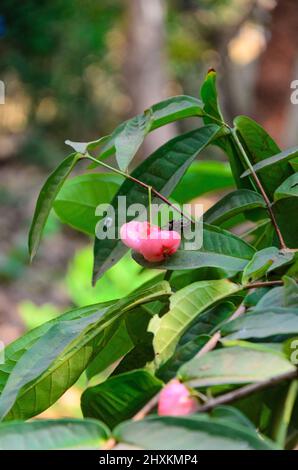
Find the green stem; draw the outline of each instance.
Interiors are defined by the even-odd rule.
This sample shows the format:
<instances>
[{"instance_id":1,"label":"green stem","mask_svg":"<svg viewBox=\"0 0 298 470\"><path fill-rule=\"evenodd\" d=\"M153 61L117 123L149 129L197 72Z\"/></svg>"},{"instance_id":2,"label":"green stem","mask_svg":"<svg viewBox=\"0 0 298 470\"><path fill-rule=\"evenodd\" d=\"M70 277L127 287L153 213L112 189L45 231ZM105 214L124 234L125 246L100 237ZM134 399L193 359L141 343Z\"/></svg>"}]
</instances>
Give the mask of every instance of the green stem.
<instances>
[{"instance_id":1,"label":"green stem","mask_svg":"<svg viewBox=\"0 0 298 470\"><path fill-rule=\"evenodd\" d=\"M275 439L278 444L283 448L285 448L288 427L290 423L291 418L298 392L298 380L293 380L290 384L288 389L283 408L282 414L275 433Z\"/></svg>"},{"instance_id":2,"label":"green stem","mask_svg":"<svg viewBox=\"0 0 298 470\"><path fill-rule=\"evenodd\" d=\"M192 222L192 218L190 217L173 204L164 196L160 193L153 187L139 180L131 175L111 166L106 163L95 158L88 154L84 157L96 163L101 166L106 168L113 172L114 172L132 181L146 189L148 192L148 195L150 190L156 196L176 211L183 217Z\"/></svg>"},{"instance_id":3,"label":"green stem","mask_svg":"<svg viewBox=\"0 0 298 470\"><path fill-rule=\"evenodd\" d=\"M258 176L255 171L251 162L241 142L238 137L236 129L230 128L231 134L234 141L245 161L260 192L266 204L268 213L269 215L279 240L281 250L282 249L286 249L287 247L277 223L274 213L272 209L271 203L264 189Z\"/></svg>"}]
</instances>

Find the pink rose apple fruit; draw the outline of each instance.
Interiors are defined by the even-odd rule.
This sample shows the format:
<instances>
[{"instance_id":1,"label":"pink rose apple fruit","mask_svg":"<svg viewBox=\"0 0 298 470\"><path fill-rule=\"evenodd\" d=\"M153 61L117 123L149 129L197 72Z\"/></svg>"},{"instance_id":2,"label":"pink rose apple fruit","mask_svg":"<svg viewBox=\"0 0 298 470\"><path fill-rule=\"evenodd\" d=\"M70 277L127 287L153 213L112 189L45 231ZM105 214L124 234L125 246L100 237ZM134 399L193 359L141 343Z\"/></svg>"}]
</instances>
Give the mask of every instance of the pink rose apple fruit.
<instances>
[{"instance_id":1,"label":"pink rose apple fruit","mask_svg":"<svg viewBox=\"0 0 298 470\"><path fill-rule=\"evenodd\" d=\"M195 398L190 395L190 392L187 387L178 380L177 379L173 379L163 388L160 394L158 405L158 415L163 416L179 416L188 415L193 413L197 411L198 407L198 402Z\"/></svg>"},{"instance_id":2,"label":"pink rose apple fruit","mask_svg":"<svg viewBox=\"0 0 298 470\"><path fill-rule=\"evenodd\" d=\"M180 234L178 232L174 231L161 230L158 226L151 225L147 222L140 222L132 221L122 226L120 232L120 237L125 245L140 253L148 262L158 262L163 260L168 256L170 256L176 252L180 246L181 240Z\"/></svg>"}]
</instances>

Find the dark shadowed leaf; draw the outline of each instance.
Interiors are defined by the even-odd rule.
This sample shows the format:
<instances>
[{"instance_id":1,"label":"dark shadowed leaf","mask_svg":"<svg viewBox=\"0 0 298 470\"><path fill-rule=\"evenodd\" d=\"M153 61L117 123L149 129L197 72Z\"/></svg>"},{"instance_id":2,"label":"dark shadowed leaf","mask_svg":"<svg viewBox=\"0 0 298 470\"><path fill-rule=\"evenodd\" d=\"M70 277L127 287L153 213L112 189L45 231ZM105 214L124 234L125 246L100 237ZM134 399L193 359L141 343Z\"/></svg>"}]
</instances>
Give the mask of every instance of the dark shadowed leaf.
<instances>
[{"instance_id":1,"label":"dark shadowed leaf","mask_svg":"<svg viewBox=\"0 0 298 470\"><path fill-rule=\"evenodd\" d=\"M239 190L235 191L228 194L210 208L204 215L204 222L211 224L218 225L227 220L245 211L257 208L265 208L266 206L262 196L255 192L250 190L244 189Z\"/></svg>"},{"instance_id":2,"label":"dark shadowed leaf","mask_svg":"<svg viewBox=\"0 0 298 470\"><path fill-rule=\"evenodd\" d=\"M229 164L227 162L213 161L207 161L204 160L200 161L194 161L178 184L175 190L173 191L172 196L175 201L181 204L188 202L208 192L234 187L234 182Z\"/></svg>"},{"instance_id":3,"label":"dark shadowed leaf","mask_svg":"<svg viewBox=\"0 0 298 470\"><path fill-rule=\"evenodd\" d=\"M234 123L250 160L253 165L264 162L267 158L279 153L280 149L268 133L256 122L246 116L239 116L235 118ZM274 170L267 168L259 173L259 177L264 188L269 197L273 197L275 189L281 184L283 180L291 175L293 171L289 163L281 160Z\"/></svg>"},{"instance_id":4,"label":"dark shadowed leaf","mask_svg":"<svg viewBox=\"0 0 298 470\"><path fill-rule=\"evenodd\" d=\"M253 165L254 171L258 172L263 169L267 169L274 166L274 167L278 166L281 162L286 162L297 157L298 157L298 148L294 147L286 150L263 160ZM243 178L251 174L251 170L247 170L240 176Z\"/></svg>"},{"instance_id":5,"label":"dark shadowed leaf","mask_svg":"<svg viewBox=\"0 0 298 470\"><path fill-rule=\"evenodd\" d=\"M277 222L281 231L285 242L288 248L297 249L298 245L298 216L297 218L298 210L298 197L289 197L285 199L281 199L277 201L273 205L273 210L276 217Z\"/></svg>"},{"instance_id":6,"label":"dark shadowed leaf","mask_svg":"<svg viewBox=\"0 0 298 470\"><path fill-rule=\"evenodd\" d=\"M112 428L121 422L134 416L162 387L162 382L145 370L140 369L115 376L96 386L87 389L82 395L81 404L82 410L84 417L90 417L98 419L102 421Z\"/></svg>"}]
</instances>

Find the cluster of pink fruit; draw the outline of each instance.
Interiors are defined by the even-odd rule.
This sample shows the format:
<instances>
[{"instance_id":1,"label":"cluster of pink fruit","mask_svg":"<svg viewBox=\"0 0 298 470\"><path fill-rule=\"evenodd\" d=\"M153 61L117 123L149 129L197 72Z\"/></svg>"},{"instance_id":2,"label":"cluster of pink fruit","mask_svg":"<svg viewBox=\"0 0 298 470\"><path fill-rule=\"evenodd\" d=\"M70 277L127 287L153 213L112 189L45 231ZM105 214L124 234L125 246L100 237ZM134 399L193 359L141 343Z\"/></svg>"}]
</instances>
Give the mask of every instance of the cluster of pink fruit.
<instances>
[{"instance_id":1,"label":"cluster of pink fruit","mask_svg":"<svg viewBox=\"0 0 298 470\"><path fill-rule=\"evenodd\" d=\"M148 222L131 221L131 222L125 224L121 227L120 236L124 244L135 251L141 254L148 262L158 262L163 261L166 257L174 254L179 248L181 241L181 237L179 233L175 231L163 230L156 225L152 225Z\"/></svg>"}]
</instances>

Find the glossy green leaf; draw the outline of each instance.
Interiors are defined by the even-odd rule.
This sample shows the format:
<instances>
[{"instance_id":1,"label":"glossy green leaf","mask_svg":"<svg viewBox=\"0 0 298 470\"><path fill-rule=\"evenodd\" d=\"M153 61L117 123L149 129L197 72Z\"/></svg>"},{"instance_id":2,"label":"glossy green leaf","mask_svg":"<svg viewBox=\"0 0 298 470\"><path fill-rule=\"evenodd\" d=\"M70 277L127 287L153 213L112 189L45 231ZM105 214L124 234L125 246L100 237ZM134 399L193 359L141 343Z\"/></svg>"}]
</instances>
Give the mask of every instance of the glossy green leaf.
<instances>
[{"instance_id":1,"label":"glossy green leaf","mask_svg":"<svg viewBox=\"0 0 298 470\"><path fill-rule=\"evenodd\" d=\"M225 280L201 281L191 284L172 295L170 299L170 310L161 319L154 337L153 344L156 356L156 365L159 366L168 360L174 352L177 344L180 338L185 332L196 318L206 309L218 301L236 292L240 289L238 285Z\"/></svg>"},{"instance_id":2,"label":"glossy green leaf","mask_svg":"<svg viewBox=\"0 0 298 470\"><path fill-rule=\"evenodd\" d=\"M53 205L55 212L63 222L78 230L93 236L95 232L95 226L98 220L95 214L96 208L99 204L109 203L116 193L123 181L121 176L114 174L106 174L102 173L92 174L79 175L73 178L65 182L65 183L59 192Z\"/></svg>"},{"instance_id":3,"label":"glossy green leaf","mask_svg":"<svg viewBox=\"0 0 298 470\"><path fill-rule=\"evenodd\" d=\"M81 403L82 410L84 417L90 417L98 419L104 422L111 428L125 420L133 417L162 387L162 382L145 370L140 369L115 376L96 386L86 389L82 396Z\"/></svg>"},{"instance_id":4,"label":"glossy green leaf","mask_svg":"<svg viewBox=\"0 0 298 470\"><path fill-rule=\"evenodd\" d=\"M268 338L275 335L294 335L298 333L298 308L277 308L275 309L263 310L254 312L253 310L244 316L227 323L227 324L223 326L221 330L222 334L226 336L227 339L238 339L261 338Z\"/></svg>"},{"instance_id":5,"label":"glossy green leaf","mask_svg":"<svg viewBox=\"0 0 298 470\"><path fill-rule=\"evenodd\" d=\"M210 267L219 268L228 273L235 274L235 272L242 271L248 262L253 256L255 252L254 248L238 237L220 228L206 224L203 225L203 247L199 250L187 250L180 249L173 255L167 258L165 261L152 263L146 261L141 255L134 253L133 256L136 261L143 266L150 268L177 270L193 269L205 267Z\"/></svg>"},{"instance_id":6,"label":"glossy green leaf","mask_svg":"<svg viewBox=\"0 0 298 470\"><path fill-rule=\"evenodd\" d=\"M200 315L182 336L178 343L174 353L167 362L162 365L157 371L157 375L164 380L167 381L176 376L178 369L186 362L193 358L210 338L211 334L218 329L219 325L231 315L235 311L236 307L230 302L224 302L213 307Z\"/></svg>"},{"instance_id":7,"label":"glossy green leaf","mask_svg":"<svg viewBox=\"0 0 298 470\"><path fill-rule=\"evenodd\" d=\"M22 418L26 419L39 413L51 405L75 382L89 363L99 352L109 339L103 335L104 330L128 311L140 304L152 301L170 293L168 283L162 282L144 291L140 291L114 303L84 318L58 322L51 328L24 353L11 372L0 397L0 415L7 420Z\"/></svg>"},{"instance_id":8,"label":"glossy green leaf","mask_svg":"<svg viewBox=\"0 0 298 470\"><path fill-rule=\"evenodd\" d=\"M189 166L202 149L206 147L215 137L219 131L219 127L210 125L190 132L173 139L161 147L149 157L132 172L132 176L155 188L165 196L169 196ZM94 280L98 279L103 273L117 262L124 254L128 250L118 238L100 240L96 237L94 247L94 265L93 276ZM117 209L119 196L126 196L126 205L128 208L131 204L138 203L148 206L148 193L146 189L127 179L121 186L112 203L113 207L116 209L115 230L117 235L119 223ZM103 220L97 225L98 230L103 230L105 220Z\"/></svg>"},{"instance_id":9,"label":"glossy green leaf","mask_svg":"<svg viewBox=\"0 0 298 470\"><path fill-rule=\"evenodd\" d=\"M35 210L29 233L29 237L28 242L30 258L32 260L36 253L40 242L43 230L54 201L59 191L67 178L80 158L80 154L74 153L69 156L53 171L44 184L41 190L37 201Z\"/></svg>"},{"instance_id":10,"label":"glossy green leaf","mask_svg":"<svg viewBox=\"0 0 298 470\"><path fill-rule=\"evenodd\" d=\"M213 418L203 414L199 414L186 417L150 417L138 422L125 422L116 427L113 433L117 440L143 449L166 450L264 450L274 449L275 445L269 441L256 435L255 431L250 429L250 427L237 423L232 419L224 421L219 418Z\"/></svg>"},{"instance_id":11,"label":"glossy green leaf","mask_svg":"<svg viewBox=\"0 0 298 470\"><path fill-rule=\"evenodd\" d=\"M265 203L261 195L253 191L245 189L241 189L230 193L225 196L210 208L204 215L204 221L210 224L219 225L223 222L245 211L257 208L266 208Z\"/></svg>"},{"instance_id":12,"label":"glossy green leaf","mask_svg":"<svg viewBox=\"0 0 298 470\"><path fill-rule=\"evenodd\" d=\"M179 376L184 381L190 382L192 386L199 387L204 387L223 384L238 384L262 381L281 374L295 370L295 367L285 358L276 353L256 350L249 348L237 347L228 347L211 351L201 357L196 357L182 366L179 370Z\"/></svg>"},{"instance_id":13,"label":"glossy green leaf","mask_svg":"<svg viewBox=\"0 0 298 470\"><path fill-rule=\"evenodd\" d=\"M177 270L194 269L206 267L210 267L219 268L224 271L229 275L233 275L237 272L242 271L245 267L248 261L243 259L226 255L197 251L184 251L180 250L163 262L153 263L146 261L139 253L133 253L134 260L146 268L152 268L172 270Z\"/></svg>"},{"instance_id":14,"label":"glossy green leaf","mask_svg":"<svg viewBox=\"0 0 298 470\"><path fill-rule=\"evenodd\" d=\"M249 158L253 165L264 162L267 158L279 153L280 149L268 133L256 122L246 116L237 116L234 121L235 126L239 134ZM281 184L283 180L290 176L294 172L288 162L284 161L280 161L273 171L269 167L259 173L259 177L264 188L269 197L272 197L276 188Z\"/></svg>"},{"instance_id":15,"label":"glossy green leaf","mask_svg":"<svg viewBox=\"0 0 298 470\"><path fill-rule=\"evenodd\" d=\"M254 281L263 277L267 273L271 272L276 269L282 266L289 264L293 260L294 256L294 252L288 252L282 251L275 247L269 247L255 253L252 259L246 266L243 272L242 281L243 284Z\"/></svg>"},{"instance_id":16,"label":"glossy green leaf","mask_svg":"<svg viewBox=\"0 0 298 470\"><path fill-rule=\"evenodd\" d=\"M49 331L51 327L62 321L70 321L92 315L97 311L105 308L112 304L111 301L74 309L63 314L56 318L51 320L28 332L10 344L5 349L5 360L4 364L0 364L0 393L1 393L8 378L13 369L24 353L34 345L34 343Z\"/></svg>"},{"instance_id":17,"label":"glossy green leaf","mask_svg":"<svg viewBox=\"0 0 298 470\"><path fill-rule=\"evenodd\" d=\"M4 423L0 424L0 450L57 450L66 449L70 450L79 449L92 449L96 450L103 446L109 437L110 433L106 426L98 421L88 419L84 420L78 419L59 419L55 420L39 420L27 423L23 422L18 422Z\"/></svg>"},{"instance_id":18,"label":"glossy green leaf","mask_svg":"<svg viewBox=\"0 0 298 470\"><path fill-rule=\"evenodd\" d=\"M146 110L144 114L141 114L121 124L114 130L102 151L97 158L103 159L115 153L115 146L116 140L125 128L130 128L131 121L136 122L136 120L140 121L144 120L145 113L150 116L148 133L162 126L178 120L196 116L203 116L203 105L201 101L193 97L185 95L178 95L165 100L153 105L152 107Z\"/></svg>"},{"instance_id":19,"label":"glossy green leaf","mask_svg":"<svg viewBox=\"0 0 298 470\"><path fill-rule=\"evenodd\" d=\"M259 172L260 170L269 168L274 166L275 168L279 168L279 164L282 162L286 162L297 157L298 157L298 148L294 147L278 153L257 163L253 165L255 172ZM243 178L251 174L251 170L246 170L241 176Z\"/></svg>"},{"instance_id":20,"label":"glossy green leaf","mask_svg":"<svg viewBox=\"0 0 298 470\"><path fill-rule=\"evenodd\" d=\"M295 173L285 180L276 190L274 194L274 198L276 202L278 200L281 199L291 197L298 197L298 173Z\"/></svg>"}]
</instances>

